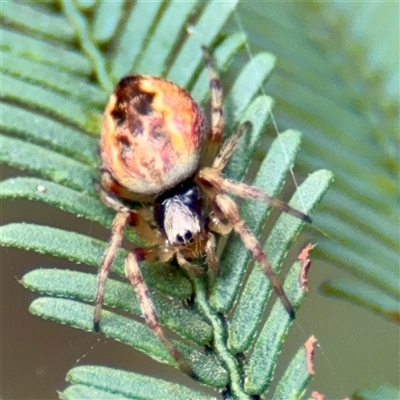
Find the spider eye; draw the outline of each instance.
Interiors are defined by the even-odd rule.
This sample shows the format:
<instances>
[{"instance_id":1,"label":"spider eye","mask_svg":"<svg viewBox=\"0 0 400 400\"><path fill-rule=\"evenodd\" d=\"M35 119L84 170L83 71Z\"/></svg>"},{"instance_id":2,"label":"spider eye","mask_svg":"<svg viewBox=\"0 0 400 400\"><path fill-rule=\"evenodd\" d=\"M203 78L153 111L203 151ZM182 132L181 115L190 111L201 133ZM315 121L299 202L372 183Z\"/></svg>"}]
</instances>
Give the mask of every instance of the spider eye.
<instances>
[{"instance_id":1,"label":"spider eye","mask_svg":"<svg viewBox=\"0 0 400 400\"><path fill-rule=\"evenodd\" d=\"M192 232L188 231L186 231L185 236L186 241L190 243L193 241L193 236Z\"/></svg>"},{"instance_id":2,"label":"spider eye","mask_svg":"<svg viewBox=\"0 0 400 400\"><path fill-rule=\"evenodd\" d=\"M188 243L192 243L193 241L193 235L191 231L186 231L183 237L179 233L176 237L176 242L181 244Z\"/></svg>"}]
</instances>

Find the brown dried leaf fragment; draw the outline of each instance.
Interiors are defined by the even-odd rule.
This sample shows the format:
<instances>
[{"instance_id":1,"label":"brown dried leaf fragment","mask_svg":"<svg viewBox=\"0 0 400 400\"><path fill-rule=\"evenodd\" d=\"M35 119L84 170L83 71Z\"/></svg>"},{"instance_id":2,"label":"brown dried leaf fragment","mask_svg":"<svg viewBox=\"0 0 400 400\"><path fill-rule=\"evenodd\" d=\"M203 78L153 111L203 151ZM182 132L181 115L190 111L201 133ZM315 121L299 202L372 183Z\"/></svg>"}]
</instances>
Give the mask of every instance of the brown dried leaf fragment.
<instances>
[{"instance_id":1,"label":"brown dried leaf fragment","mask_svg":"<svg viewBox=\"0 0 400 400\"><path fill-rule=\"evenodd\" d=\"M325 400L326 398L326 396L316 391L313 391L311 394L311 398L317 400Z\"/></svg>"},{"instance_id":2,"label":"brown dried leaf fragment","mask_svg":"<svg viewBox=\"0 0 400 400\"><path fill-rule=\"evenodd\" d=\"M308 275L311 264L311 261L309 255L310 251L316 246L310 243L301 251L301 252L298 257L298 260L302 263L301 280L301 284L304 291L307 292L308 290Z\"/></svg>"},{"instance_id":3,"label":"brown dried leaf fragment","mask_svg":"<svg viewBox=\"0 0 400 400\"><path fill-rule=\"evenodd\" d=\"M315 375L316 371L315 373L313 362L314 354L314 344L315 344L317 340L315 336L313 334L307 341L305 344L306 353L307 361L307 368L310 375Z\"/></svg>"}]
</instances>

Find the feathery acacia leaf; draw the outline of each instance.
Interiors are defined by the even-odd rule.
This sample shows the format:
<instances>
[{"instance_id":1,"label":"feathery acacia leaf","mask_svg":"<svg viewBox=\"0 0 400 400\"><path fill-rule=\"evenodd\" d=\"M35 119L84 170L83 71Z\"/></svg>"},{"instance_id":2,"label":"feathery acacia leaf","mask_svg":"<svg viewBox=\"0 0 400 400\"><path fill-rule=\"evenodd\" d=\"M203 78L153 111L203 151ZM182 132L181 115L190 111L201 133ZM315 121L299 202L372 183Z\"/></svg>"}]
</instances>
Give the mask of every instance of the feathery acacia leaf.
<instances>
[{"instance_id":1,"label":"feathery acacia leaf","mask_svg":"<svg viewBox=\"0 0 400 400\"><path fill-rule=\"evenodd\" d=\"M91 302L94 302L97 286L97 280L95 275L83 273L75 271L65 271L54 269L36 269L24 275L20 282L26 287L34 291L51 296L68 298ZM153 291L152 296L161 323L173 330L183 337L188 339L200 345L206 345L210 343L212 339L212 332L211 328L199 315L195 310L185 308L178 302L174 301L161 293ZM140 305L137 300L133 287L129 284L110 279L106 282L106 290L104 304L109 307L122 309L137 315L141 315Z\"/></svg>"},{"instance_id":2,"label":"feathery acacia leaf","mask_svg":"<svg viewBox=\"0 0 400 400\"><path fill-rule=\"evenodd\" d=\"M112 215L97 199L93 184L97 176L96 141L93 136L98 134L102 109L108 94L99 84L108 90L123 74L136 71L163 75L192 90L194 95L203 105L208 95L208 79L203 67L200 44L215 46L216 63L221 70L226 70L232 57L245 43L245 33L220 32L238 3L213 1L181 5L176 2L129 3L125 2L102 2L100 6L88 1L63 2L63 9L9 2L2 8L4 71L3 109L8 113L2 121L2 162L48 179L20 177L1 183L2 197L7 199L22 198L44 202L109 227ZM360 135L344 142L352 128L362 135L368 124L356 114L357 108L338 94L333 105L320 98L325 89L305 88L295 80L288 86L284 80L296 76L309 82L324 65L316 54L306 66L318 60L313 69L281 56L285 38L280 38L279 46L270 46L278 56L278 76L267 86L283 106L275 111L287 127L305 127L305 151L300 151L302 166L307 170L326 168L323 159L336 170L340 163L341 180L318 214L319 225L324 227L335 240L349 248L339 254L367 282L371 290L391 291L385 303L378 295L364 296L366 286L351 287L340 282L326 284L342 296L352 298L388 315L398 302L396 288L386 283L395 282L396 275L393 237L385 242L385 229L393 233L397 229L391 220L395 186L387 174L397 164L392 156L385 164L377 155L365 156L377 142L385 149L385 139L377 134L371 144ZM221 275L212 288L209 316L215 322L219 311L228 311L238 301L229 330L229 348L232 364L227 372L212 360L210 369L201 368L201 357L196 364L203 381L215 388L221 388L233 377L229 373L240 373L240 366L234 364L234 354L253 347L253 352L246 365L257 365L254 360L263 356L252 339L268 297L268 284L255 265L240 300L237 296L250 259L242 243L232 235L221 259ZM226 92L227 136L233 131L240 121L252 120L254 127L243 140L227 169L228 177L242 180L260 144L273 102L269 97L259 93L260 87L269 77L275 64L275 56L264 52L252 58ZM105 244L90 237L46 227L16 224L5 226L2 231L2 244L43 252L98 267ZM44 270L35 270L42 283L26 285L50 296L65 296L69 299L39 298L32 305L32 312L91 331L91 306L80 301L90 301L94 295L74 285L87 279L93 283L95 278L87 275L53 270L45 272L70 276L63 287L46 286ZM255 184L271 194L278 194L299 147L300 133L287 130L275 141L256 178ZM170 364L174 363L164 351L152 338L144 325L105 310L105 328L109 336L129 342L128 332L143 332L140 345L146 352ZM192 293L192 283L173 267L143 266L147 283L159 291L186 300ZM185 322L176 315L185 310L172 299L170 315L167 300L156 300L165 324L182 336L199 344L210 342L209 321ZM274 267L278 270L285 253L303 223L282 215L265 245ZM297 198L292 205L305 211L314 209L333 178L329 172L320 170L309 177L300 189L302 199ZM384 223L370 227L385 250L383 263L388 267L382 275L376 268L380 259L362 238L358 240L362 228L378 218L377 210L386 212ZM110 279L110 306L138 313L132 289ZM267 206L245 201L241 213L258 237L269 210ZM309 378L306 371L301 377L292 378L296 368L291 366L275 392L276 398L283 398L288 392L300 394ZM90 382L76 382L61 395L72 399L92 386ZM326 254L318 253L329 260L338 261L337 243L323 242L319 246ZM338 223L344 214L353 218L354 230L345 232ZM359 177L351 173L356 164L366 168ZM183 354L192 352L191 344L177 345ZM304 32L295 25L297 43L302 43ZM122 275L122 251L114 270ZM117 290L129 293L119 304ZM260 394L268 385L265 378L256 391ZM275 319L283 321L287 316L282 308ZM114 390L95 386L112 397ZM113 385L112 379L104 374L105 385ZM365 197L362 210L352 210ZM311 130L305 120L310 116L314 117ZM249 383L239 389L253 393ZM298 365L304 366L304 354L300 353ZM188 311L194 321L198 318L197 312ZM120 392L122 397L135 398L132 394ZM162 383L153 381L154 388L162 388ZM171 14L175 19L173 28L169 24ZM274 343L274 351L279 352L280 344ZM332 136L321 135L325 128ZM196 334L195 327L199 324L203 327ZM165 299L160 292L154 298ZM350 192L354 186L360 194ZM259 305L249 301L257 298ZM111 12L113 19L104 18ZM233 386L243 383L238 379ZM34 276L28 274L23 281Z\"/></svg>"},{"instance_id":3,"label":"feathery acacia leaf","mask_svg":"<svg viewBox=\"0 0 400 400\"><path fill-rule=\"evenodd\" d=\"M213 398L200 393L180 385L131 372L122 371L109 368L91 366L75 367L68 373L67 380L75 385L88 385L96 388L107 389L115 393L132 398L150 399L157 398L167 398L172 395L174 399L181 400L191 399L196 400L212 400ZM113 382L112 386L104 385L107 380Z\"/></svg>"},{"instance_id":4,"label":"feathery acacia leaf","mask_svg":"<svg viewBox=\"0 0 400 400\"><path fill-rule=\"evenodd\" d=\"M395 289L392 284L399 281L398 257L399 249L398 212L399 191L398 182L399 161L398 108L399 85L398 58L398 4L377 2L367 4L334 1L327 3L309 2L294 6L275 3L259 9L255 3L242 3L240 8L242 21L251 23L249 43L253 51L269 48L280 60L268 88L268 93L275 98L280 106L275 111L275 117L285 127L298 126L304 133L304 149L299 156L299 164L305 170L327 168L335 172L336 182L314 217L327 234L315 251L315 255L354 274L357 279L347 282L346 288L352 287L351 292L390 291L391 301L400 306L400 295L398 285ZM329 294L345 298L387 315L377 295L361 300L360 296L330 289ZM332 282L331 286L342 286L342 282ZM382 21L388 24L382 30Z\"/></svg>"},{"instance_id":5,"label":"feathery acacia leaf","mask_svg":"<svg viewBox=\"0 0 400 400\"><path fill-rule=\"evenodd\" d=\"M274 371L279 353L284 342L284 339L292 322L289 316L284 314L283 306L278 299L274 305L253 347L252 352L245 365L245 370L247 379L245 385L246 391L251 394L261 394L269 387ZM297 310L305 296L305 290L302 283L303 266L298 260L292 267L285 280L284 289L288 296L293 306Z\"/></svg>"}]
</instances>

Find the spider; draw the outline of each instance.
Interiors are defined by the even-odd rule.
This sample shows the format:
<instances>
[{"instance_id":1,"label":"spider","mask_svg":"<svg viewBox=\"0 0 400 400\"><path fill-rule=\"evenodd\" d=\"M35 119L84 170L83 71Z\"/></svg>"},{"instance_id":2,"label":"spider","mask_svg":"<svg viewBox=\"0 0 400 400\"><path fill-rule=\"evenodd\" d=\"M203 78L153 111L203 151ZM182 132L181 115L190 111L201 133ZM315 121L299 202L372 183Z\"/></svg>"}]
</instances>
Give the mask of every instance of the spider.
<instances>
[{"instance_id":1,"label":"spider","mask_svg":"<svg viewBox=\"0 0 400 400\"><path fill-rule=\"evenodd\" d=\"M192 376L192 370L162 331L146 284L139 267L139 261L146 259L167 263L174 260L189 273L200 274L203 269L191 261L204 257L211 276L218 273L218 261L216 255L216 234L226 235L233 229L241 238L243 242L267 276L290 316L294 319L294 310L274 273L261 245L240 216L237 205L227 193L268 203L294 216L310 222L309 217L252 186L225 178L222 172L242 135L252 126L250 122L242 123L235 133L221 145L224 123L222 104L222 91L219 78L212 64L209 50L203 46L204 59L209 73L211 96L211 127L208 131L205 115L196 101L182 88L164 79L146 75L126 76L119 82L107 105L104 113L100 145L101 169L100 196L104 203L117 212L113 221L111 238L100 265L94 315L94 329L99 332L101 311L107 277L123 238L124 229L127 224L135 227L137 233L147 244L146 248L135 249L128 253L125 262L125 274L135 289L146 323L166 347L183 371Z\"/></svg>"}]
</instances>

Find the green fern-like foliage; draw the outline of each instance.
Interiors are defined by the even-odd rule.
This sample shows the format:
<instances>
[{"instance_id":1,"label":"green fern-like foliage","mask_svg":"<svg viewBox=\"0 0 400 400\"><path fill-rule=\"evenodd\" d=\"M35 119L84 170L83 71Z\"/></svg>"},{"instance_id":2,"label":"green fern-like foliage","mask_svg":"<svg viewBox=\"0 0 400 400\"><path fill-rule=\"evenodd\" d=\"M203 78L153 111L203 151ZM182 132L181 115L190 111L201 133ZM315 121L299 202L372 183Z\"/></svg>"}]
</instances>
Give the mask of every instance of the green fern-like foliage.
<instances>
[{"instance_id":1,"label":"green fern-like foliage","mask_svg":"<svg viewBox=\"0 0 400 400\"><path fill-rule=\"evenodd\" d=\"M161 75L187 88L202 105L210 94L199 47L203 44L212 47L218 71L226 71L233 57L246 43L245 33L226 27L237 2L178 2L70 1L38 3L2 2L2 128L1 161L30 174L1 182L1 196L5 199L26 199L40 201L108 227L114 215L99 200L93 184L98 175L96 150L101 114L110 92L121 76L129 72ZM307 15L313 23L321 20L321 11L340 15L336 8L297 8L298 13L280 3L278 9L273 3L255 13L250 2L244 4L240 15L252 21L253 30L249 40L255 50L269 48L280 57L278 67L267 87L280 104L274 112L288 129L274 141L266 158L262 149L273 100L258 90L270 76L276 60L273 55L263 52L257 54L234 76L226 91L227 134L231 133L240 121L251 120L255 127L242 143L227 169L227 176L242 180L254 158L263 158L253 183L273 196L279 193L300 146L300 134L288 128L299 127L306 133L299 157L305 173L328 166L339 173L338 181L318 215L318 223L330 236L315 250L326 259L349 268L365 282L330 282L324 287L327 292L353 299L392 318L397 316L399 300L397 286L395 224L392 219L395 208L395 190L392 177L398 165L391 146L397 145L395 137L382 136L378 127L385 120L382 131L390 132L394 124L393 110L389 103L383 110L371 98L360 104L332 89L336 83L324 81L323 40L326 34L339 35L344 25L335 25L327 32L314 23L315 37L306 36L301 17ZM161 322L180 337L174 343L189 361L202 383L237 399L262 394L269 389L277 358L291 322L279 302L274 305L266 322L261 322L271 286L257 267L253 268L240 292L250 258L239 239L232 236L221 254L221 272L209 292L201 278L191 281L173 266L141 265L146 281L151 288ZM32 314L90 331L92 327L92 303L95 292L95 274L82 273L77 265L76 270L36 269L25 275L21 281L26 287L45 295L34 300L30 307ZM64 398L171 398L210 398L198 391L131 372L96 366L83 366L72 369L67 377L71 385L60 394ZM51 227L28 224L11 224L1 228L2 245L36 251L98 268L106 243L84 235ZM134 291L127 283L111 279L107 286L101 333L146 353L161 362L175 367L174 362L145 325L123 315L119 311L140 314ZM302 226L301 222L283 214L272 229L264 246L277 273L280 269L284 258ZM310 379L305 350L302 346L267 398L300 397ZM320 169L305 180L291 200L293 206L310 213L315 208L332 180L331 173ZM241 208L241 214L258 237L269 212L269 207L245 201ZM285 281L285 288L297 309L304 296L304 289L299 283L301 264L296 261ZM310 39L319 45L320 53L312 51L313 62L303 60L287 37L297 41L295 48L310 49ZM358 88L363 95L373 88L376 95L384 86L372 79ZM369 228L375 245L386 252L375 251L360 233ZM347 77L339 62L334 67L340 83L345 86ZM122 261L125 253L122 249L113 271L123 276ZM192 297L194 291L194 307L184 307L180 301ZM265 29L273 29L278 23L281 34L266 35ZM368 120L359 115L365 109L371 110ZM138 242L134 232L127 232L127 239ZM374 152L377 146L385 155L385 160ZM337 49L337 59L344 55Z\"/></svg>"},{"instance_id":2,"label":"green fern-like foliage","mask_svg":"<svg viewBox=\"0 0 400 400\"><path fill-rule=\"evenodd\" d=\"M329 2L307 2L295 5L269 2L268 7L259 7L253 2L241 3L240 14L244 21L251 21L250 42L254 51L264 48L271 49L280 61L268 86L268 92L279 102L274 114L284 127L297 126L304 132L304 149L299 156L300 166L308 170L324 167L335 171L335 184L318 211L317 220L328 236L320 240L314 254L351 273L355 279L343 279L326 282L323 286L324 293L363 305L392 321L399 321L400 298L399 285L399 175L399 73L398 4L385 2L361 3L333 1Z\"/></svg>"}]
</instances>

